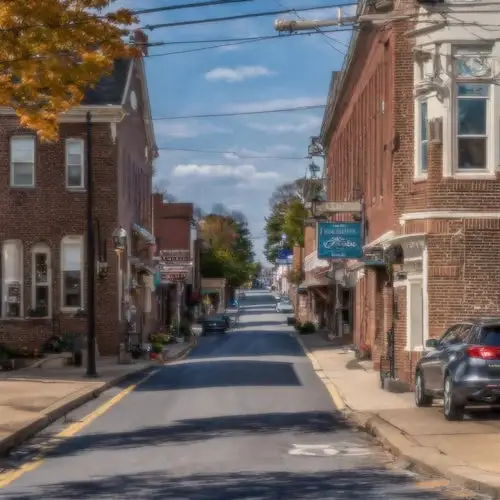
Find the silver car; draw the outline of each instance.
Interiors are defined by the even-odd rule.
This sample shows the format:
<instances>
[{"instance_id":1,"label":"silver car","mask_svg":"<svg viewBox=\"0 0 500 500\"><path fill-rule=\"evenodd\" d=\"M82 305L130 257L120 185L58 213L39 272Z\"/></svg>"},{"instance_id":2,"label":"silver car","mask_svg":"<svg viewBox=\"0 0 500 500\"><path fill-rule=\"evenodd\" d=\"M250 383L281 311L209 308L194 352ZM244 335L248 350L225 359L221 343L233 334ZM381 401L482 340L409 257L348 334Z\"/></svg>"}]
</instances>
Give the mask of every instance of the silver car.
<instances>
[{"instance_id":1,"label":"silver car","mask_svg":"<svg viewBox=\"0 0 500 500\"><path fill-rule=\"evenodd\" d=\"M284 300L277 303L276 308L276 312L281 313L293 313L293 307L290 301L288 300Z\"/></svg>"},{"instance_id":2,"label":"silver car","mask_svg":"<svg viewBox=\"0 0 500 500\"><path fill-rule=\"evenodd\" d=\"M429 339L426 343L426 352L416 365L415 378L415 402L418 407L430 406L435 398L444 398L444 415L447 420L463 420L466 405L481 404L500 404L500 317L498 318L483 318L455 324L444 333L440 339Z\"/></svg>"}]
</instances>

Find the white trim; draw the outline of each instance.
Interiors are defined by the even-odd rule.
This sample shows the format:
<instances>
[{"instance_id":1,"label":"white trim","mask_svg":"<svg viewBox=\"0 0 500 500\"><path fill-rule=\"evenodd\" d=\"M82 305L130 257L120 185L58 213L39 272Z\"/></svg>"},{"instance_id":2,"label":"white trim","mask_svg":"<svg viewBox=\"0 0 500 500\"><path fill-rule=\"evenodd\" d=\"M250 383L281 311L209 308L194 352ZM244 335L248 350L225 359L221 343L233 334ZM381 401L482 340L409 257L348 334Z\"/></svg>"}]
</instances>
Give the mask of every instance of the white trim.
<instances>
[{"instance_id":1,"label":"white trim","mask_svg":"<svg viewBox=\"0 0 500 500\"><path fill-rule=\"evenodd\" d=\"M85 301L84 298L84 275L85 265L84 242L84 236L64 236L61 241L60 262L60 294L61 292L60 302L61 312L76 312L80 309L83 309ZM66 245L70 246L75 245L80 245L81 264L80 277L81 281L80 290L81 294L80 301L80 305L75 307L68 307L64 305L65 296L64 291L64 279L63 275L64 269L64 246Z\"/></svg>"},{"instance_id":2,"label":"white trim","mask_svg":"<svg viewBox=\"0 0 500 500\"><path fill-rule=\"evenodd\" d=\"M370 242L363 247L364 249L375 246L381 244L383 245L390 242L396 235L396 231L391 230L384 233L380 236L374 240Z\"/></svg>"},{"instance_id":3,"label":"white trim","mask_svg":"<svg viewBox=\"0 0 500 500\"><path fill-rule=\"evenodd\" d=\"M134 68L134 61L133 58L130 62L127 77L121 102L121 107L124 107L127 101L127 98L129 94L130 90L131 84Z\"/></svg>"},{"instance_id":4,"label":"white trim","mask_svg":"<svg viewBox=\"0 0 500 500\"><path fill-rule=\"evenodd\" d=\"M402 224L409 221L432 219L496 219L500 219L500 212L483 212L439 211L430 211L426 212L417 212L402 214L398 221Z\"/></svg>"},{"instance_id":5,"label":"white trim","mask_svg":"<svg viewBox=\"0 0 500 500\"><path fill-rule=\"evenodd\" d=\"M121 106L117 105L89 106L82 105L71 109L67 112L59 116L59 123L85 123L87 119L87 113L91 111L93 123L102 123L119 122L124 118L125 114ZM0 116L15 116L16 114L14 109L9 107L0 106Z\"/></svg>"},{"instance_id":6,"label":"white trim","mask_svg":"<svg viewBox=\"0 0 500 500\"><path fill-rule=\"evenodd\" d=\"M428 177L428 172L429 164L427 155L427 170L422 170L422 144L421 123L422 117L421 109L424 102L427 106L427 123L429 118L429 99L426 97L416 98L414 102L415 130L414 139L415 137L414 146L414 181L425 181ZM427 130L427 147L429 144L429 134Z\"/></svg>"},{"instance_id":7,"label":"white trim","mask_svg":"<svg viewBox=\"0 0 500 500\"><path fill-rule=\"evenodd\" d=\"M0 305L0 316L2 319L15 320L24 319L24 256L23 241L16 239L11 239L9 240L5 240L0 247L1 266L2 276L0 283L1 302ZM6 316L5 299L7 292L7 284L5 280L6 273L5 266L4 249L7 244L12 244L16 246L17 256L17 260L20 267L19 283L20 285L20 315L17 317L10 317Z\"/></svg>"},{"instance_id":8,"label":"white trim","mask_svg":"<svg viewBox=\"0 0 500 500\"><path fill-rule=\"evenodd\" d=\"M34 188L36 185L36 171L37 141L35 135L28 134L12 135L9 141L9 155L10 175L10 179L9 186L13 188L17 188L21 189L28 188ZM23 185L15 184L14 181L14 173L13 150L13 144L17 141L23 140L25 141L29 139L33 142L33 156L32 179L32 184Z\"/></svg>"},{"instance_id":9,"label":"white trim","mask_svg":"<svg viewBox=\"0 0 500 500\"><path fill-rule=\"evenodd\" d=\"M85 189L85 141L81 138L67 138L65 141L65 168L66 188L69 190L80 190ZM68 158L68 152L69 154L68 146L71 144L79 144L81 147L80 161L81 173L80 178L81 180L79 186L69 186L68 169L69 165Z\"/></svg>"},{"instance_id":10,"label":"white trim","mask_svg":"<svg viewBox=\"0 0 500 500\"><path fill-rule=\"evenodd\" d=\"M52 315L52 263L50 247L44 243L36 243L31 250L31 309L36 309L36 290L37 286L36 279L36 255L41 254L46 255L47 261L47 280L46 285L39 285L48 287L48 301L47 308L48 314L45 318L50 318Z\"/></svg>"}]
</instances>

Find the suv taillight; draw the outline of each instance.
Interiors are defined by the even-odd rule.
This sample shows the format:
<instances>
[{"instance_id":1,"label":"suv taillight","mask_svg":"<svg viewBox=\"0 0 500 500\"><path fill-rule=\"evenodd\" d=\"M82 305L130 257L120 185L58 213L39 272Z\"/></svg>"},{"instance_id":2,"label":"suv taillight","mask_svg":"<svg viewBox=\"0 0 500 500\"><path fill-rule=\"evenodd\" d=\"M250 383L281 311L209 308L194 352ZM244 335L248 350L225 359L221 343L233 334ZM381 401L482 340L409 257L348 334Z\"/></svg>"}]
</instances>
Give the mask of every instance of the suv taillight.
<instances>
[{"instance_id":1,"label":"suv taillight","mask_svg":"<svg viewBox=\"0 0 500 500\"><path fill-rule=\"evenodd\" d=\"M472 346L467 349L467 353L469 357L473 358L488 359L500 359L500 348L496 347L480 346Z\"/></svg>"}]
</instances>

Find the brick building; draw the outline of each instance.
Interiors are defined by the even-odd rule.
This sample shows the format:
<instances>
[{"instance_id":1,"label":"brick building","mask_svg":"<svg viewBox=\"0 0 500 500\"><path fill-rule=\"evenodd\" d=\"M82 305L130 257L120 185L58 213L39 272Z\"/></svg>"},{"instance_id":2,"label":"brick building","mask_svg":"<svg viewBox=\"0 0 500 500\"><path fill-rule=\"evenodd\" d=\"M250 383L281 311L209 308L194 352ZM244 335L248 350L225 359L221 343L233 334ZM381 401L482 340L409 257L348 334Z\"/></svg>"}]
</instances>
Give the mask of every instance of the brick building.
<instances>
[{"instance_id":1,"label":"brick building","mask_svg":"<svg viewBox=\"0 0 500 500\"><path fill-rule=\"evenodd\" d=\"M81 105L61 117L60 140L54 143L41 143L33 132L21 127L11 108L0 108L0 192L1 302L0 341L19 346L39 346L51 336L86 332L86 266L85 262L86 198L87 112L92 116L92 160L94 168L94 208L99 265L102 271L96 281L96 312L97 344L101 354L115 354L126 330L141 333L152 327L151 309L152 267L150 247L154 242L151 232L151 194L152 164L156 150L143 59L116 61L113 72L87 93ZM127 245L122 255L114 251L113 232L120 227L127 232Z\"/></svg>"},{"instance_id":2,"label":"brick building","mask_svg":"<svg viewBox=\"0 0 500 500\"><path fill-rule=\"evenodd\" d=\"M366 343L372 346L375 367L387 369L388 361L394 361L395 376L404 382L411 383L415 364L427 338L440 336L455 322L468 317L500 314L500 285L497 278L500 265L494 255L500 239L500 181L497 170L500 154L499 142L490 139L498 135L499 88L493 82L495 62L500 50L500 44L459 24L445 30L439 26L440 14L436 13L436 27L405 20L393 21L382 28L365 27L354 37L345 66L332 87L322 129L322 139L328 150L328 198L337 202L364 198L366 219L366 252L372 262L347 262L344 285L355 289L354 331L356 344ZM476 14L467 13L467 22L482 23L485 17L480 8ZM484 61L481 73L470 61ZM370 12L370 7L361 5L362 12Z\"/></svg>"},{"instance_id":3,"label":"brick building","mask_svg":"<svg viewBox=\"0 0 500 500\"><path fill-rule=\"evenodd\" d=\"M192 264L181 289L177 289L176 282L158 276L157 296L159 323L167 327L175 319L177 307L179 300L183 311L187 307L196 315L198 311L197 303L201 296L200 256L201 246L197 224L194 218L194 207L192 203L177 203L163 202L163 194L153 194L154 233L157 241L156 255L158 259L162 254L168 256L178 254Z\"/></svg>"}]
</instances>

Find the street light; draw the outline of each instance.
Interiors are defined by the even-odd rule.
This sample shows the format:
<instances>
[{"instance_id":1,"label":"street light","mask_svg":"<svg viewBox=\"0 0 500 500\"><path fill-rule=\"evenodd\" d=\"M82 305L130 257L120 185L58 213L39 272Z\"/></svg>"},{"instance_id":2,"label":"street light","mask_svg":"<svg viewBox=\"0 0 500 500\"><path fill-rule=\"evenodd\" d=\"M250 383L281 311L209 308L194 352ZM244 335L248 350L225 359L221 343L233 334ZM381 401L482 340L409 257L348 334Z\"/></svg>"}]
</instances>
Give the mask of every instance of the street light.
<instances>
[{"instance_id":1,"label":"street light","mask_svg":"<svg viewBox=\"0 0 500 500\"><path fill-rule=\"evenodd\" d=\"M115 251L120 252L124 251L126 247L127 241L127 233L125 229L121 227L116 229L115 230L112 235L115 249Z\"/></svg>"}]
</instances>

